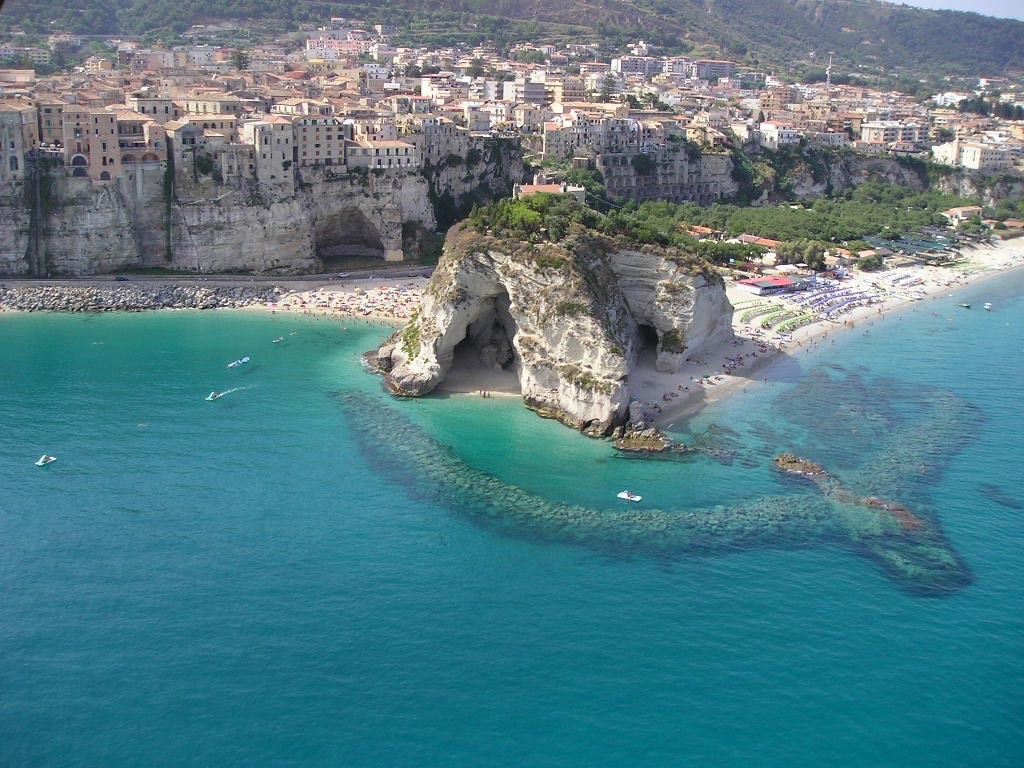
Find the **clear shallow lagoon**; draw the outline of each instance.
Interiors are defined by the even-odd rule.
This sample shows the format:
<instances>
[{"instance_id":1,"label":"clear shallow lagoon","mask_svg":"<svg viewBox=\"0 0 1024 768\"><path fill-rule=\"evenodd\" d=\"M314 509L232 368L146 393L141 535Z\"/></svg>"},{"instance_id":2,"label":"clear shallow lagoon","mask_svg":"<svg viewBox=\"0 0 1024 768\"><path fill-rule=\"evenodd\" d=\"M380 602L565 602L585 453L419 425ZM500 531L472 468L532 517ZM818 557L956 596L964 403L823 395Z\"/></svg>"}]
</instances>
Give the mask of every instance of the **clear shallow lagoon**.
<instances>
[{"instance_id":1,"label":"clear shallow lagoon","mask_svg":"<svg viewBox=\"0 0 1024 768\"><path fill-rule=\"evenodd\" d=\"M713 435L717 459L636 462L532 415L512 400L459 398L393 403L357 362L386 329L243 313L2 317L0 328L0 765L670 765L1019 766L1024 755L1024 553L1023 409L1024 281L1019 274L934 303L772 370L770 383L708 410L680 436ZM795 541L723 553L697 551L670 557L641 546L574 546L481 524L420 478L365 449L388 440L345 412L352 401L338 390L413 421L472 468L554 501L614 512L614 493L628 486L662 509L711 509L779 495L802 499L817 493L776 475L769 458L786 449L820 462L862 493L886 470L876 446L912 427L939 393L950 392L978 409L950 458L899 489L899 501L934 517L973 576L973 583L945 597L919 597L847 546ZM956 307L963 300L995 302L993 313ZM44 450L60 459L44 469L31 464ZM206 393L249 386L210 403ZM238 370L224 366L244 354L254 359Z\"/></svg>"}]
</instances>

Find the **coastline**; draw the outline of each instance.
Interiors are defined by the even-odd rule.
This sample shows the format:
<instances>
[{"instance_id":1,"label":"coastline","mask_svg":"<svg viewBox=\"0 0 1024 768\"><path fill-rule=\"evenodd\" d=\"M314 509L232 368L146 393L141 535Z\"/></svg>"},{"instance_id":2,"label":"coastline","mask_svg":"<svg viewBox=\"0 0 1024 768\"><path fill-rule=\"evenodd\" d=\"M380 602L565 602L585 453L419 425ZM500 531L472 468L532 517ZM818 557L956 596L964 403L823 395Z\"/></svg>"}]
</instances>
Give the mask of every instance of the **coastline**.
<instances>
[{"instance_id":1,"label":"coastline","mask_svg":"<svg viewBox=\"0 0 1024 768\"><path fill-rule=\"evenodd\" d=\"M313 277L300 277L273 281L225 277L208 281L199 277L179 276L130 278L124 281L98 277L52 280L0 279L0 315L37 312L128 312L194 310L222 310L297 313L314 316L368 321L397 326L405 322L419 301L427 281L425 277L399 277L344 281Z\"/></svg>"},{"instance_id":2,"label":"coastline","mask_svg":"<svg viewBox=\"0 0 1024 768\"><path fill-rule=\"evenodd\" d=\"M772 380L769 367L796 354L810 354L834 343L841 334L855 330L868 334L888 319L906 309L1024 267L1024 237L975 247L962 264L951 267L899 267L882 272L858 273L841 283L844 289L876 292L877 302L858 307L836 319L820 318L787 334L758 326L761 318L742 319L753 306L795 310L801 294L755 297L730 279L726 292L734 306L733 325L736 340L691 353L684 367L674 374L656 372L651 354L631 374L632 397L642 404L645 420L660 429L670 428L733 394ZM227 277L212 281L184 277L148 278L118 282L109 277L61 280L0 282L0 315L36 311L90 312L103 311L159 311L224 309L356 321L400 328L418 308L428 279L421 276L342 280L314 276L272 281ZM439 386L438 393L449 396L520 397L518 381L512 374L466 364L459 367L459 375ZM67 295L90 297L102 292L148 297L141 304L93 306L87 299L76 305ZM14 294L33 296L41 291L51 292L53 306L22 308L12 307L4 298Z\"/></svg>"},{"instance_id":3,"label":"coastline","mask_svg":"<svg viewBox=\"0 0 1024 768\"><path fill-rule=\"evenodd\" d=\"M779 362L799 354L810 354L830 346L842 335L857 330L867 335L883 327L885 321L925 302L955 295L965 289L1024 268L1024 239L1019 238L979 247L969 254L965 270L954 267L901 267L881 273L893 281L902 278L922 279L910 292L898 289L881 295L878 303L856 308L836 321L823 319L783 335L742 321L743 308L735 310L733 324L736 341L699 352L679 372L672 374L659 373L650 368L643 369L633 387L634 397L645 405L645 414L657 428L669 428L694 416L706 407L750 387L770 382L772 376L766 369ZM843 283L853 288L878 285L879 273L858 273L854 279ZM754 297L733 283L726 288L733 305L751 301ZM782 306L791 306L791 300L769 297ZM738 357L741 364L732 365Z\"/></svg>"}]
</instances>

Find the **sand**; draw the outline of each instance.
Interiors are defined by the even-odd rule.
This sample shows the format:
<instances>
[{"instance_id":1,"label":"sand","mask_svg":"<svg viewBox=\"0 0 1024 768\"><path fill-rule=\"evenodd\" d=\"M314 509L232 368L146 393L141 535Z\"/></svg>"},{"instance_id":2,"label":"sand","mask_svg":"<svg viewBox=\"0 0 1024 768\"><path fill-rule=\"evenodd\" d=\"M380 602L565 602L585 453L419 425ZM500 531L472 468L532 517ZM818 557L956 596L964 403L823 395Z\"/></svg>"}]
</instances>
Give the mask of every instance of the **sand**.
<instances>
[{"instance_id":1,"label":"sand","mask_svg":"<svg viewBox=\"0 0 1024 768\"><path fill-rule=\"evenodd\" d=\"M765 368L789 356L806 354L831 344L839 334L857 331L867 333L885 332L883 324L900 310L938 296L946 296L967 286L1024 265L1024 238L965 250L968 261L955 267L906 267L871 273L859 273L841 283L844 289L871 291L880 296L879 303L853 309L833 320L822 319L786 335L757 327L758 318L743 324L744 306L756 301L770 301L793 308L792 299L799 299L799 293L788 298L754 296L733 281L727 282L727 293L732 303L739 306L734 315L735 341L690 354L691 361L675 374L659 373L653 369L653 359L634 373L632 389L635 397L645 404L645 413L652 422L661 427L670 427L693 416L707 405L771 379L771 372ZM743 365L733 365L739 357Z\"/></svg>"},{"instance_id":2,"label":"sand","mask_svg":"<svg viewBox=\"0 0 1024 768\"><path fill-rule=\"evenodd\" d=\"M790 308L801 295L756 297L732 280L727 280L727 294L737 310L734 314L735 341L688 354L690 361L674 374L655 371L653 350L644 354L634 372L631 387L635 398L644 403L646 416L659 427L670 427L698 413L703 407L772 378L769 366L789 356L808 353L831 344L838 335L847 332L883 332L880 326L896 311L1024 265L1024 238L964 249L968 260L954 267L902 267L874 273L857 273L840 284L843 289L878 294L879 302L853 309L832 320L823 318L785 335L758 327L759 318L743 324L743 312L755 302L771 301ZM375 321L400 327L418 307L427 282L425 278L382 279L370 281L333 281L305 290L291 290L276 304L267 306L270 311ZM498 371L462 358L437 391L451 395L480 396L521 396L517 378L511 371Z\"/></svg>"},{"instance_id":3,"label":"sand","mask_svg":"<svg viewBox=\"0 0 1024 768\"><path fill-rule=\"evenodd\" d=\"M306 290L287 290L276 303L267 304L265 309L272 312L296 313L311 316L353 318L395 325L403 325L420 306L427 279L420 277L350 281L331 281Z\"/></svg>"}]
</instances>

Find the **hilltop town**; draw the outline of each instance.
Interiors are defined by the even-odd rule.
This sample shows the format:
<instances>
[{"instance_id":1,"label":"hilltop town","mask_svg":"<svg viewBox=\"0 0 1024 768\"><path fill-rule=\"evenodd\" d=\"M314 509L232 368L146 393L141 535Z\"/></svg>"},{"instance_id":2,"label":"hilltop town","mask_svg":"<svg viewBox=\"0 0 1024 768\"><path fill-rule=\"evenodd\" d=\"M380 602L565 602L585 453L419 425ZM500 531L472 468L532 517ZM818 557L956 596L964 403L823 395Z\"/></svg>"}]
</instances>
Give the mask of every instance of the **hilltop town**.
<instances>
[{"instance_id":1,"label":"hilltop town","mask_svg":"<svg viewBox=\"0 0 1024 768\"><path fill-rule=\"evenodd\" d=\"M970 191L1019 176L1024 160L1024 80L980 74L974 83L926 99L851 83L830 56L819 82L799 82L720 59L667 56L640 40L619 52L584 42L562 46L517 44L503 54L486 46L430 49L394 46L389 27L334 17L320 26L304 25L286 40L254 42L245 47L217 42L233 36L231 24L194 26L173 47L114 37L88 40L64 31L37 38L9 34L0 55L15 66L0 70L0 179L7 206L35 197L36 211L18 226L35 230L55 205L38 187L62 201L111 184L139 201L126 204L129 218L154 206L168 208L161 226L169 262L175 246L197 252L219 224L192 223L185 206L238 201L271 205L306 191L322 199L320 183L340 179L361 183L368 192L396 189L386 216L364 211L353 226L371 234L361 237L307 236L321 261L332 249L402 260L410 222L425 230L444 229L479 203L514 193L558 190L595 195L614 200L762 203L842 191L820 158L891 161L922 179L960 171L974 179ZM51 174L61 169L60 188L33 183L33 173ZM259 265L239 264L239 269L273 268L268 256ZM172 244L174 226L186 232ZM160 239L144 231L136 241Z\"/></svg>"}]
</instances>

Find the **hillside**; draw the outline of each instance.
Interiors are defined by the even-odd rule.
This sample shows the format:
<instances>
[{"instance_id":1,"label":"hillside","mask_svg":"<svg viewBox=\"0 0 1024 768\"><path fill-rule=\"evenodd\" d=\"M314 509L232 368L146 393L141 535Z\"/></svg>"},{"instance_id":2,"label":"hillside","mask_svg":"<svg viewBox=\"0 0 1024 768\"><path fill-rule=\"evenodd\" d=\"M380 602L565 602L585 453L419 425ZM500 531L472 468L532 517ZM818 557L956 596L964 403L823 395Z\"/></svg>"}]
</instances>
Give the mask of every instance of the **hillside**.
<instances>
[{"instance_id":1,"label":"hillside","mask_svg":"<svg viewBox=\"0 0 1024 768\"><path fill-rule=\"evenodd\" d=\"M183 0L174 3L145 0L84 0L70 5L62 0L7 0L0 15L2 26L18 25L30 32L43 33L56 28L91 34L179 34L193 24L221 19L259 21L261 31L295 31L299 22L322 22L332 15L397 26L401 42L441 45L459 42L510 44L517 41L588 42L598 40L613 47L641 37L671 52L728 57L752 66L822 68L830 50L836 53L837 72L876 78L882 71L887 75L996 75L1011 71L1024 71L1024 22L994 19L971 13L925 10L867 0L547 0L361 0Z\"/></svg>"}]
</instances>

